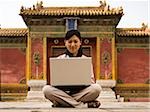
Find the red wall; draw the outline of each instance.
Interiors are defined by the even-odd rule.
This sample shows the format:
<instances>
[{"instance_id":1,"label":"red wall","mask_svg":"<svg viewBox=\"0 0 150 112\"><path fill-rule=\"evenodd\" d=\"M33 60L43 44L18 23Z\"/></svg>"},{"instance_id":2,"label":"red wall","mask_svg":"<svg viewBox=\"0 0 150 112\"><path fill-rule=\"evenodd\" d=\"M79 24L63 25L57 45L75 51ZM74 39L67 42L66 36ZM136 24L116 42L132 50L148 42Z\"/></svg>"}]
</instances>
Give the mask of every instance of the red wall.
<instances>
[{"instance_id":1,"label":"red wall","mask_svg":"<svg viewBox=\"0 0 150 112\"><path fill-rule=\"evenodd\" d=\"M25 79L26 74L25 76L26 72L26 56L25 51L24 53L21 49L17 48L0 48L0 69L1 79L1 83L19 83L19 81L23 79L24 77Z\"/></svg>"},{"instance_id":2,"label":"red wall","mask_svg":"<svg viewBox=\"0 0 150 112\"><path fill-rule=\"evenodd\" d=\"M121 52L117 54L118 60L118 66L117 64L118 72L118 79L122 80L125 83L144 83L148 80L149 76L149 55L148 50L144 49L132 49L126 48L121 51Z\"/></svg>"}]
</instances>

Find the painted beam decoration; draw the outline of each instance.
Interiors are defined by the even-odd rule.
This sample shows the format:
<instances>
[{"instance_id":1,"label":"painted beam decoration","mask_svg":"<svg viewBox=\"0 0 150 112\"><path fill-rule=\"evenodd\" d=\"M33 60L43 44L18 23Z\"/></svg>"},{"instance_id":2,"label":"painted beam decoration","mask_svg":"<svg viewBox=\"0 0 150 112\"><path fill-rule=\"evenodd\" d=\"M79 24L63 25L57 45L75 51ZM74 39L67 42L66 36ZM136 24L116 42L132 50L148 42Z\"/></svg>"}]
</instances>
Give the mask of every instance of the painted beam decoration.
<instances>
[{"instance_id":1,"label":"painted beam decoration","mask_svg":"<svg viewBox=\"0 0 150 112\"><path fill-rule=\"evenodd\" d=\"M112 47L111 38L102 38L100 41L100 79L112 79Z\"/></svg>"}]
</instances>

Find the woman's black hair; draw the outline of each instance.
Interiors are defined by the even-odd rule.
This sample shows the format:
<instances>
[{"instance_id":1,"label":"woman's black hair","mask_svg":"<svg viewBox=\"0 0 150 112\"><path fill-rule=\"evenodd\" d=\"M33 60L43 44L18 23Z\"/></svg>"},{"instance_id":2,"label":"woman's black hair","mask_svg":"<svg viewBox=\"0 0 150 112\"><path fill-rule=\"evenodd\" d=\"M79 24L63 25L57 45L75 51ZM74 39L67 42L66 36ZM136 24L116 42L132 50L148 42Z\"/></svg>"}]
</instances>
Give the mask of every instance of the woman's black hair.
<instances>
[{"instance_id":1,"label":"woman's black hair","mask_svg":"<svg viewBox=\"0 0 150 112\"><path fill-rule=\"evenodd\" d=\"M66 33L65 38L65 40L69 40L73 35L75 35L79 38L80 42L82 40L80 32L77 30L70 30ZM81 57L83 54L82 47L81 45L78 51L78 53L76 57ZM73 54L71 53L66 49L65 54L69 56L69 57L73 57Z\"/></svg>"},{"instance_id":2,"label":"woman's black hair","mask_svg":"<svg viewBox=\"0 0 150 112\"><path fill-rule=\"evenodd\" d=\"M73 35L76 35L81 41L81 35L79 31L77 30L70 30L66 33L65 38L65 40L69 40Z\"/></svg>"}]
</instances>

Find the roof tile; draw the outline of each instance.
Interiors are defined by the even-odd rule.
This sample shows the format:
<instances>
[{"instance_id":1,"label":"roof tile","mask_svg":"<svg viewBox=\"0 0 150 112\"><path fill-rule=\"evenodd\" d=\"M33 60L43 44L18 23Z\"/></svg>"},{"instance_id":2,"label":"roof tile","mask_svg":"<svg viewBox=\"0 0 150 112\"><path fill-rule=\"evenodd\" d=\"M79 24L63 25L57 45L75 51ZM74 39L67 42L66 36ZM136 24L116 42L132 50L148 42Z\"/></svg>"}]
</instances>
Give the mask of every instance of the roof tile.
<instances>
[{"instance_id":1,"label":"roof tile","mask_svg":"<svg viewBox=\"0 0 150 112\"><path fill-rule=\"evenodd\" d=\"M144 30L141 28L118 28L117 31L117 35L120 36L146 36L150 37L150 29L144 29Z\"/></svg>"},{"instance_id":2,"label":"roof tile","mask_svg":"<svg viewBox=\"0 0 150 112\"><path fill-rule=\"evenodd\" d=\"M36 10L38 9L30 9L32 8L26 9L21 9L20 14L21 15L43 15L58 16L69 16L67 15L72 16L93 16L108 15L116 15L120 14L123 15L123 11L122 7L118 8L114 8L112 9L106 8L104 11L102 8L98 7L43 7L43 8Z\"/></svg>"},{"instance_id":3,"label":"roof tile","mask_svg":"<svg viewBox=\"0 0 150 112\"><path fill-rule=\"evenodd\" d=\"M5 36L3 37L8 36L23 36L27 35L28 30L24 28L6 28L4 29L0 29L0 37L2 37Z\"/></svg>"}]
</instances>

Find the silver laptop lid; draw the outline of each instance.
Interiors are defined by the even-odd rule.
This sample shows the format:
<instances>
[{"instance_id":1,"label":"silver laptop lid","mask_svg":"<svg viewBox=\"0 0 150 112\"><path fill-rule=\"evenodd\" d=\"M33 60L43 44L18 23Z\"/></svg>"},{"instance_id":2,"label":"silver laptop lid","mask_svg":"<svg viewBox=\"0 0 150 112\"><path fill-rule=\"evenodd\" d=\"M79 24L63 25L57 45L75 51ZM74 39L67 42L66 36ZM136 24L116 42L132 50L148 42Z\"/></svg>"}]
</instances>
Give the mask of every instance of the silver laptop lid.
<instances>
[{"instance_id":1,"label":"silver laptop lid","mask_svg":"<svg viewBox=\"0 0 150 112\"><path fill-rule=\"evenodd\" d=\"M92 62L91 57L88 57L84 58L68 58L62 59L54 58L50 58L50 81L52 82L50 82L52 86L73 86L86 85L90 85L91 83L91 64Z\"/></svg>"}]
</instances>

